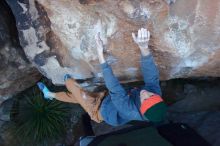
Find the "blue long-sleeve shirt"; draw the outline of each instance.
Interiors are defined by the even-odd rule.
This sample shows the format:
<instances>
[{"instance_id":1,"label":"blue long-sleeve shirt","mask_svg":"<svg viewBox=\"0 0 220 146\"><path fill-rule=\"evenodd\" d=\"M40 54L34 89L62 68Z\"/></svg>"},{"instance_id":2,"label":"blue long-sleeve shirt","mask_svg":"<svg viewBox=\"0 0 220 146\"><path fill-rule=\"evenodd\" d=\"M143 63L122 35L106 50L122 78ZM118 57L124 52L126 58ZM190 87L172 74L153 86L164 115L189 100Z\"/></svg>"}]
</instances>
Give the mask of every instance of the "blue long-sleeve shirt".
<instances>
[{"instance_id":1,"label":"blue long-sleeve shirt","mask_svg":"<svg viewBox=\"0 0 220 146\"><path fill-rule=\"evenodd\" d=\"M161 96L161 91L159 83L159 73L153 59L153 57L150 53L150 55L141 57L141 69L143 76L145 84L144 86L139 89L136 89L132 90L130 94L127 93L118 80L114 75L110 66L106 63L101 64L101 66L103 73L105 84L109 91L109 95L106 96L102 102L100 110L105 122L111 125L115 126L122 125L130 121L135 120L143 121L144 120L139 110L141 105L140 98L140 91L143 89L152 92Z\"/></svg>"}]
</instances>

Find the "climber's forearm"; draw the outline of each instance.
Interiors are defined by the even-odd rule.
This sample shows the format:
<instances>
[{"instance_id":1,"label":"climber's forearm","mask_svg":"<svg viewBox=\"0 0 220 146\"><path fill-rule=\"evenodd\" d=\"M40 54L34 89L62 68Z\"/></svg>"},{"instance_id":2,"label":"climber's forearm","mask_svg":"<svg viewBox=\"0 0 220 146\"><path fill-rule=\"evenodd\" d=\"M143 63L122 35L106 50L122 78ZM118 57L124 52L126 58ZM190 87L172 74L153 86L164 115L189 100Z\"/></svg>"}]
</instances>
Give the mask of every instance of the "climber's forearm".
<instances>
[{"instance_id":1,"label":"climber's forearm","mask_svg":"<svg viewBox=\"0 0 220 146\"><path fill-rule=\"evenodd\" d=\"M102 64L106 62L104 56L103 52L104 54L104 46L103 42L100 37L100 32L98 32L96 36L95 35L97 48L98 57L100 64Z\"/></svg>"},{"instance_id":2,"label":"climber's forearm","mask_svg":"<svg viewBox=\"0 0 220 146\"><path fill-rule=\"evenodd\" d=\"M159 72L155 63L152 55L149 54L148 56L142 56L141 59L141 68L142 74L144 78L145 85L145 89L151 92L155 93L159 95L161 95L161 91L159 81Z\"/></svg>"},{"instance_id":3,"label":"climber's forearm","mask_svg":"<svg viewBox=\"0 0 220 146\"><path fill-rule=\"evenodd\" d=\"M144 48L140 48L141 54L143 57L150 55L150 51L149 51L148 47Z\"/></svg>"},{"instance_id":4,"label":"climber's forearm","mask_svg":"<svg viewBox=\"0 0 220 146\"><path fill-rule=\"evenodd\" d=\"M104 53L98 55L98 56L100 64L102 64L106 62L103 54Z\"/></svg>"}]
</instances>

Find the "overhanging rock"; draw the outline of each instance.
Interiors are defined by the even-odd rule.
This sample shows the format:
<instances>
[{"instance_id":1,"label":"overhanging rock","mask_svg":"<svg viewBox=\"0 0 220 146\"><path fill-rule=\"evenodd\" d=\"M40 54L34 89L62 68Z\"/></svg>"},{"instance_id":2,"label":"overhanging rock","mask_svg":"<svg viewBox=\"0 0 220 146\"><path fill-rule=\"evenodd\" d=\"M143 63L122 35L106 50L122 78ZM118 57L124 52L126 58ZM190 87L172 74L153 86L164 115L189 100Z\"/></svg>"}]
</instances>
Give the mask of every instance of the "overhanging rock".
<instances>
[{"instance_id":1,"label":"overhanging rock","mask_svg":"<svg viewBox=\"0 0 220 146\"><path fill-rule=\"evenodd\" d=\"M63 84L63 75L67 73L71 74L74 78L79 79L95 78L96 79L102 78L101 72L97 58L96 47L94 37L97 32L101 32L101 36L105 43L106 47L106 58L111 64L116 75L122 81L127 81L141 80L139 61L140 53L138 48L134 43L131 36L131 32L135 32L141 27L148 28L151 32L150 48L160 71L160 76L162 80L174 78L179 78L207 76L211 76L215 77L220 76L220 1L218 0L178 0L170 6L163 0L147 0L143 1L139 0L116 0L112 1L104 0L61 0L57 1L41 0L23 0L17 1L11 0L7 0L15 16L21 44L28 58L42 73L56 84Z\"/></svg>"}]
</instances>

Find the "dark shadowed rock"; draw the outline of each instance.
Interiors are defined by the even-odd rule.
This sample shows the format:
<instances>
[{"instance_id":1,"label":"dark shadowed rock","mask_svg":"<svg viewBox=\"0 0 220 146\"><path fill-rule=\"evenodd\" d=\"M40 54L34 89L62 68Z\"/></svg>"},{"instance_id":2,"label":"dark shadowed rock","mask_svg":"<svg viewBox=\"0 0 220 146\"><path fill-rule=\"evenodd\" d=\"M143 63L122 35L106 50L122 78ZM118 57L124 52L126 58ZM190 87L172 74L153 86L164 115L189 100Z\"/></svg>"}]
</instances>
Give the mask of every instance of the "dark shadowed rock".
<instances>
[{"instance_id":1,"label":"dark shadowed rock","mask_svg":"<svg viewBox=\"0 0 220 146\"><path fill-rule=\"evenodd\" d=\"M22 48L19 43L15 21L15 19L10 9L7 4L3 1L0 1L0 106L3 101L7 99L13 95L33 85L36 81L40 79L41 75L40 74L28 60Z\"/></svg>"},{"instance_id":2,"label":"dark shadowed rock","mask_svg":"<svg viewBox=\"0 0 220 146\"><path fill-rule=\"evenodd\" d=\"M177 113L170 113L169 118L171 120L174 122L179 122L186 123L193 128L204 138L211 144L214 146L219 146L220 142L219 140L220 132L220 123L219 125L220 119L220 111L205 111L203 112L195 112Z\"/></svg>"},{"instance_id":3,"label":"dark shadowed rock","mask_svg":"<svg viewBox=\"0 0 220 146\"><path fill-rule=\"evenodd\" d=\"M196 130L197 132L211 144L214 146L219 146L220 144L219 138L220 134L220 102L219 98L220 92L220 82L219 78L215 78L211 79L203 78L205 79L189 80L175 80L166 82L166 86L161 87L163 88L165 98L169 98L177 95L177 102L169 106L168 118L170 121L186 123ZM172 88L172 91L168 92L170 87ZM181 86L182 88L177 87Z\"/></svg>"}]
</instances>

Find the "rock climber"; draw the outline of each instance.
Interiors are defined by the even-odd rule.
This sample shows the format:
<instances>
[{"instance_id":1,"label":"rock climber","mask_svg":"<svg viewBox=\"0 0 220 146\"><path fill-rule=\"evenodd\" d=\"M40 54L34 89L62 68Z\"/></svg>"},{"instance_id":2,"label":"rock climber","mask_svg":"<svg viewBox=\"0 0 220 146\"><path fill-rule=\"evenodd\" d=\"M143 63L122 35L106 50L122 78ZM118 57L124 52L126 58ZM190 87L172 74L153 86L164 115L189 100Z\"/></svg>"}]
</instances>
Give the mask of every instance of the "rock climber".
<instances>
[{"instance_id":1,"label":"rock climber","mask_svg":"<svg viewBox=\"0 0 220 146\"><path fill-rule=\"evenodd\" d=\"M141 69L145 83L143 87L132 89L129 94L122 86L116 77L115 77L111 68L106 61L103 54L104 47L103 42L100 37L100 32L96 36L97 52L105 83L108 90L108 95L104 92L95 93L91 93L84 91L74 79L68 74L64 76L65 85L69 92L52 92L41 82L38 83L38 86L43 93L45 98L50 100L54 99L65 102L75 103L79 103L90 116L92 120L93 120L99 123L103 121L113 126L122 125L134 120L137 121L146 121L154 123L160 123L164 119L166 111L166 106L161 96L161 91L159 83L159 73L152 56L148 47L148 43L150 39L150 32L146 29L142 28L138 30L138 34L132 33L133 41L139 46L141 54Z\"/></svg>"}]
</instances>

